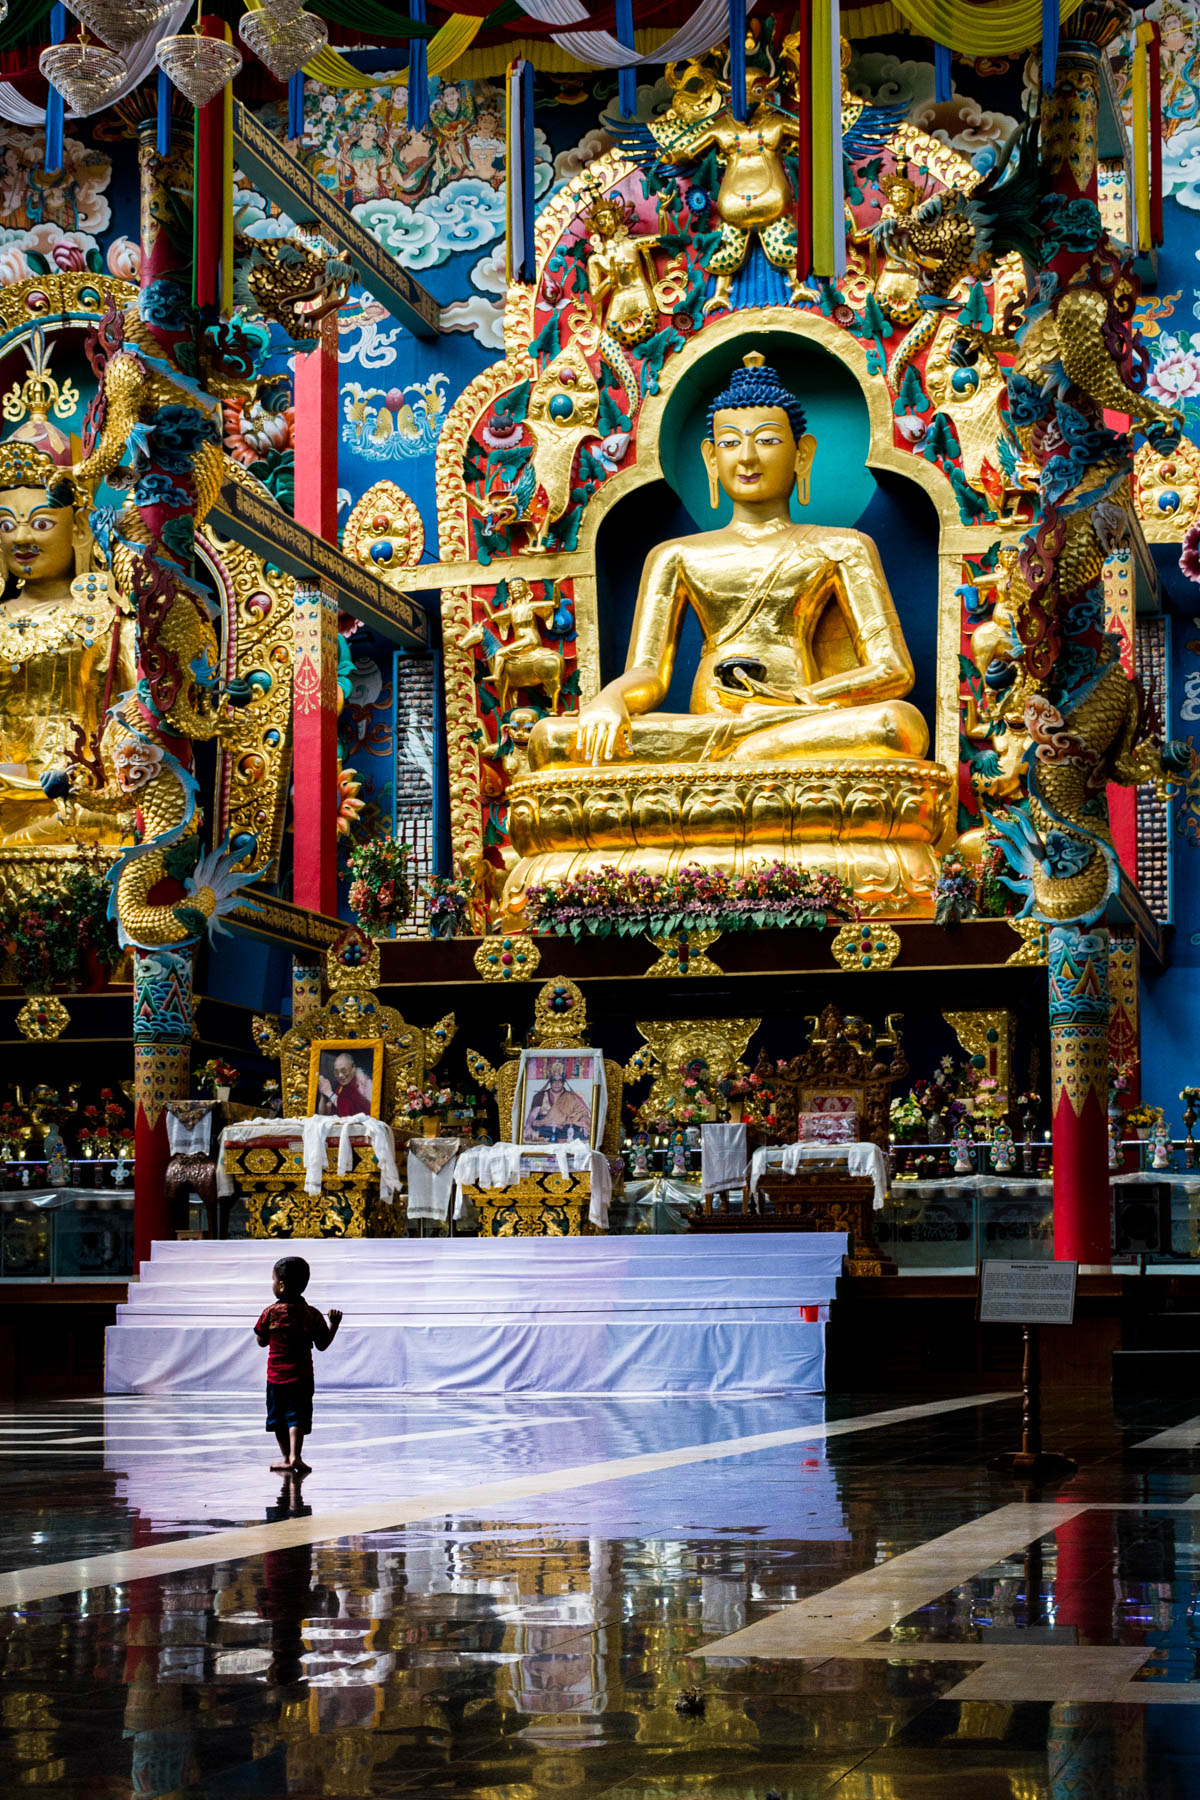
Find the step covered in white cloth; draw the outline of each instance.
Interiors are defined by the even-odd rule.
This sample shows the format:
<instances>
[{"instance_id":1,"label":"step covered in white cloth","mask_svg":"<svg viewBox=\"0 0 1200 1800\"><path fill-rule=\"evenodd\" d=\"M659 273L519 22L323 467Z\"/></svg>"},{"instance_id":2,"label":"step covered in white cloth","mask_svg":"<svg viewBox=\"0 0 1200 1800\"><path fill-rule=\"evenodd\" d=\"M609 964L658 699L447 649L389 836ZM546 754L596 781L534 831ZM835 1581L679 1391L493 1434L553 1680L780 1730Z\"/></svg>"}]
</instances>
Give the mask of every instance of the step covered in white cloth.
<instances>
[{"instance_id":1,"label":"step covered in white cloth","mask_svg":"<svg viewBox=\"0 0 1200 1800\"><path fill-rule=\"evenodd\" d=\"M106 1392L243 1391L262 1386L266 1361L250 1330L270 1294L270 1267L284 1253L303 1254L313 1269L307 1298L322 1311L338 1305L346 1317L331 1351L316 1359L318 1381L325 1388L390 1388L405 1392L460 1391L542 1393L820 1391L823 1385L824 1321L847 1246L843 1235L756 1233L714 1236L520 1239L249 1240L156 1243L107 1337Z\"/></svg>"}]
</instances>

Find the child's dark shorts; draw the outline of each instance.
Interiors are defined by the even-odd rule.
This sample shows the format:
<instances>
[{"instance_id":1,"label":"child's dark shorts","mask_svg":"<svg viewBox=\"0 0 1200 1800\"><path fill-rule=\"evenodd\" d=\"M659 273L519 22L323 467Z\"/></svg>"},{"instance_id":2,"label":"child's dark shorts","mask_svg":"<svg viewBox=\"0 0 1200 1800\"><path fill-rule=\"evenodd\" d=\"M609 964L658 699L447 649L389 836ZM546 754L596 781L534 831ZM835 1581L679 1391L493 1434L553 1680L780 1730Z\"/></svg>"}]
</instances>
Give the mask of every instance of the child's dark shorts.
<instances>
[{"instance_id":1,"label":"child's dark shorts","mask_svg":"<svg viewBox=\"0 0 1200 1800\"><path fill-rule=\"evenodd\" d=\"M266 1431L274 1433L281 1429L296 1429L306 1434L312 1431L313 1381L291 1383L284 1385L266 1383Z\"/></svg>"}]
</instances>

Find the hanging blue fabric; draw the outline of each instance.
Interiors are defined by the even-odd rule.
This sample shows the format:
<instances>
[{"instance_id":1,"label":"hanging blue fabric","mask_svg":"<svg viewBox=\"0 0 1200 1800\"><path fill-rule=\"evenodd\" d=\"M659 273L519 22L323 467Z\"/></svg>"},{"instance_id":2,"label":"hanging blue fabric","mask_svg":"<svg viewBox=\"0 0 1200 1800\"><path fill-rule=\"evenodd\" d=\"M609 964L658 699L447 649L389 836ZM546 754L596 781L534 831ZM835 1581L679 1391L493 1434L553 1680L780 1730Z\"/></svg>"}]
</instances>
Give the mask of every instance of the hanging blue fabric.
<instances>
[{"instance_id":1,"label":"hanging blue fabric","mask_svg":"<svg viewBox=\"0 0 1200 1800\"><path fill-rule=\"evenodd\" d=\"M523 247L521 279L530 283L535 279L536 259L534 220L535 159L534 142L534 71L532 62L525 58L520 72L522 189L521 187Z\"/></svg>"},{"instance_id":2,"label":"hanging blue fabric","mask_svg":"<svg viewBox=\"0 0 1200 1800\"><path fill-rule=\"evenodd\" d=\"M304 128L304 109L305 77L302 70L288 80L288 138L297 139L303 136Z\"/></svg>"},{"instance_id":3,"label":"hanging blue fabric","mask_svg":"<svg viewBox=\"0 0 1200 1800\"><path fill-rule=\"evenodd\" d=\"M1056 86L1060 12L1058 0L1042 0L1042 47L1041 58L1042 90L1047 94Z\"/></svg>"},{"instance_id":4,"label":"hanging blue fabric","mask_svg":"<svg viewBox=\"0 0 1200 1800\"><path fill-rule=\"evenodd\" d=\"M730 104L735 120L745 122L747 115L746 84L746 15L745 0L729 0L728 12L729 20L729 56Z\"/></svg>"},{"instance_id":5,"label":"hanging blue fabric","mask_svg":"<svg viewBox=\"0 0 1200 1800\"><path fill-rule=\"evenodd\" d=\"M408 71L408 125L414 131L424 131L429 119L429 88L426 38L414 35L410 40ZM410 18L416 24L424 25L426 21L426 0L410 0Z\"/></svg>"},{"instance_id":6,"label":"hanging blue fabric","mask_svg":"<svg viewBox=\"0 0 1200 1800\"><path fill-rule=\"evenodd\" d=\"M948 102L952 97L951 51L948 45L934 43L935 103Z\"/></svg>"},{"instance_id":7,"label":"hanging blue fabric","mask_svg":"<svg viewBox=\"0 0 1200 1800\"><path fill-rule=\"evenodd\" d=\"M158 155L165 156L170 153L172 129L172 98L174 90L165 70L159 69L157 77L156 104L156 151Z\"/></svg>"},{"instance_id":8,"label":"hanging blue fabric","mask_svg":"<svg viewBox=\"0 0 1200 1800\"><path fill-rule=\"evenodd\" d=\"M51 83L48 88L45 135L45 169L48 174L57 174L63 169L64 101L62 95ZM50 15L50 43L61 43L66 35L67 23L66 9L61 1L52 8Z\"/></svg>"},{"instance_id":9,"label":"hanging blue fabric","mask_svg":"<svg viewBox=\"0 0 1200 1800\"><path fill-rule=\"evenodd\" d=\"M620 68L618 75L618 111L621 118L632 119L636 111L636 68ZM632 0L615 0L615 35L620 45L633 49L635 44Z\"/></svg>"}]
</instances>

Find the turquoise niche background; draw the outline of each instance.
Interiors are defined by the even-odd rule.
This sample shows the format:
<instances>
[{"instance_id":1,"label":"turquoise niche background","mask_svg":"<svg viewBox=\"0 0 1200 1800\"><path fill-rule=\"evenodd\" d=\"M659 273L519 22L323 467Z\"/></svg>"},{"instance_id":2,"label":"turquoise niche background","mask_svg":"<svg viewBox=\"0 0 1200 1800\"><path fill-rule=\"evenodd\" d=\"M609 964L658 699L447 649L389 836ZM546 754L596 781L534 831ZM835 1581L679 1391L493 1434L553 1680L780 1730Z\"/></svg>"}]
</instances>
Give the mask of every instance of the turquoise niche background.
<instances>
[{"instance_id":1,"label":"turquoise niche background","mask_svg":"<svg viewBox=\"0 0 1200 1800\"><path fill-rule=\"evenodd\" d=\"M876 482L866 463L871 435L865 396L848 370L835 357L797 335L778 331L748 334L714 348L690 367L670 395L660 430L660 454L664 476L701 531L728 524L733 502L722 492L717 510L711 508L700 446L708 434L707 416L713 397L726 386L732 369L740 367L747 352L759 351L805 408L807 428L817 440L809 507L801 508L793 495L791 510L796 521L853 527L874 498Z\"/></svg>"}]
</instances>

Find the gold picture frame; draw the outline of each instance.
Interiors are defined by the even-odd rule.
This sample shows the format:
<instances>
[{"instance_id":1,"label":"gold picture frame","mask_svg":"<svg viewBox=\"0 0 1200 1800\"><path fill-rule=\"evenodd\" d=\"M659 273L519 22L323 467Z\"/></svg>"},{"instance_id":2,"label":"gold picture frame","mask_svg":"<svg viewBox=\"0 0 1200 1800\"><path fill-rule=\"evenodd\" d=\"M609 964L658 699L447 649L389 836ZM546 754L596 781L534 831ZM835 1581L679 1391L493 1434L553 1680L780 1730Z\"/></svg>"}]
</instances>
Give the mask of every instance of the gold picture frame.
<instances>
[{"instance_id":1,"label":"gold picture frame","mask_svg":"<svg viewBox=\"0 0 1200 1800\"><path fill-rule=\"evenodd\" d=\"M511 1127L512 1141L527 1144L581 1141L596 1149L602 1137L607 1107L606 1079L602 1052L595 1048L534 1047L523 1049L514 1098Z\"/></svg>"},{"instance_id":2,"label":"gold picture frame","mask_svg":"<svg viewBox=\"0 0 1200 1800\"><path fill-rule=\"evenodd\" d=\"M363 1111L375 1118L379 1117L383 1082L385 1045L383 1038L359 1039L318 1039L311 1042L307 1107L309 1116L319 1113L340 1116L339 1090L353 1083L363 1104L350 1105L346 1116ZM355 1073L342 1082L335 1067L339 1057L349 1059L355 1066ZM323 1093L321 1085L323 1078L333 1091Z\"/></svg>"}]
</instances>

